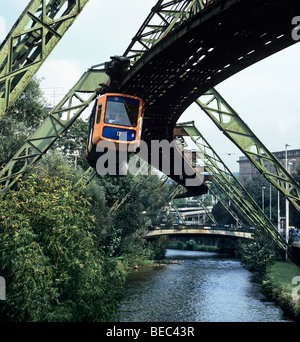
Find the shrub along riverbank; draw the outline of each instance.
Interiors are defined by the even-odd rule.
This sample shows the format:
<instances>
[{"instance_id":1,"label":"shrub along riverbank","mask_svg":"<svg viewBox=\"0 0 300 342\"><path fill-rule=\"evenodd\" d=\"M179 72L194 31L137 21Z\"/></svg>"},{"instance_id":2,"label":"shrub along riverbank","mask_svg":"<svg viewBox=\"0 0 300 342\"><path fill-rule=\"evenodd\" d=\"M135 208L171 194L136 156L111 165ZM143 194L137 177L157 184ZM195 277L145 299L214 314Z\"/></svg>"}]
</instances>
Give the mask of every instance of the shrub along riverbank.
<instances>
[{"instance_id":1,"label":"shrub along riverbank","mask_svg":"<svg viewBox=\"0 0 300 342\"><path fill-rule=\"evenodd\" d=\"M270 299L280 306L285 314L287 316L296 321L300 321L300 290L299 286L300 282L300 268L294 264L289 262L280 261L276 261L269 269L266 274L262 282L262 291L266 297Z\"/></svg>"}]
</instances>

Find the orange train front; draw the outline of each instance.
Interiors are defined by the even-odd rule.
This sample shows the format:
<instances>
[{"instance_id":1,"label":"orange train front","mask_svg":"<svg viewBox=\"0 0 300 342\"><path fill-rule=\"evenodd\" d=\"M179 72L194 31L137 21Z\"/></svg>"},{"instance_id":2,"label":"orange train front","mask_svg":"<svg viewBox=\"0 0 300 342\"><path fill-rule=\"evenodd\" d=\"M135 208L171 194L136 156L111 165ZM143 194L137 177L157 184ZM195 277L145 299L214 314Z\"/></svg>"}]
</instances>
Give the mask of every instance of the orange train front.
<instances>
[{"instance_id":1,"label":"orange train front","mask_svg":"<svg viewBox=\"0 0 300 342\"><path fill-rule=\"evenodd\" d=\"M131 145L136 149L140 144L142 128L143 113L144 105L142 99L133 96L122 94L112 93L108 93L97 98L90 117L86 156L88 161L91 166L95 167L100 154L96 152L96 147L99 142L104 140L114 143L114 146L117 151L120 149L120 145L127 146Z\"/></svg>"}]
</instances>

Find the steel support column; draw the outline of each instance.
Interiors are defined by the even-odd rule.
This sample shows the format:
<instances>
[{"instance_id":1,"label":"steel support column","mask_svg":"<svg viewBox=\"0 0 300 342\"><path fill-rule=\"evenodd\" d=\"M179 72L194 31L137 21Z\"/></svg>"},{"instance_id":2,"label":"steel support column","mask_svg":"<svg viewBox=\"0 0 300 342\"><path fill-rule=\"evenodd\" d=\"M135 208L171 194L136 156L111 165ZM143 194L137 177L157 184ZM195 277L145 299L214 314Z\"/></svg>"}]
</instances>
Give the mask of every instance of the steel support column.
<instances>
[{"instance_id":1,"label":"steel support column","mask_svg":"<svg viewBox=\"0 0 300 342\"><path fill-rule=\"evenodd\" d=\"M253 199L228 168L222 160L203 136L193 124L180 124L179 127L183 128L188 135L204 155L204 161L207 169L213 177L213 181L217 184L218 188L231 198L231 199L248 217L257 229L263 229L268 232L273 241L283 250L288 251L289 255L292 255L289 245L287 245L285 240L279 233L276 228Z\"/></svg>"},{"instance_id":2,"label":"steel support column","mask_svg":"<svg viewBox=\"0 0 300 342\"><path fill-rule=\"evenodd\" d=\"M97 96L96 91L100 83L107 83L108 77L103 70L91 69L84 73L77 83L53 110L34 134L30 136L27 140L0 172L0 193L6 193L27 170L32 165L45 153L62 134L66 131Z\"/></svg>"},{"instance_id":3,"label":"steel support column","mask_svg":"<svg viewBox=\"0 0 300 342\"><path fill-rule=\"evenodd\" d=\"M277 159L263 144L255 135L249 127L238 114L215 89L211 89L196 101L197 104L209 117L224 134L228 138L242 151L265 178L284 195L297 210L300 211L300 186L287 171L281 163ZM274 173L268 170L268 165L272 165L272 169ZM288 191L286 188L286 184L288 184Z\"/></svg>"},{"instance_id":4,"label":"steel support column","mask_svg":"<svg viewBox=\"0 0 300 342\"><path fill-rule=\"evenodd\" d=\"M2 44L0 48L0 120L25 88L30 80L40 67L63 36L68 29L73 23L89 0L31 0L27 7L19 18Z\"/></svg>"}]
</instances>

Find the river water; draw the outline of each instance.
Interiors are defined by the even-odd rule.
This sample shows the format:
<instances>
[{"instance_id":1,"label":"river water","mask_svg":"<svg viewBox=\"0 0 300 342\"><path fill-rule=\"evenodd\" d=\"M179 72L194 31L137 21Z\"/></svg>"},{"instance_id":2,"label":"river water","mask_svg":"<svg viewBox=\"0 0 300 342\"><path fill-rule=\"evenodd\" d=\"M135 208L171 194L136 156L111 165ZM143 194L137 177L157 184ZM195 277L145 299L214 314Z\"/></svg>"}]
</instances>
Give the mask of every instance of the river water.
<instances>
[{"instance_id":1,"label":"river water","mask_svg":"<svg viewBox=\"0 0 300 342\"><path fill-rule=\"evenodd\" d=\"M126 288L126 299L120 307L119 322L284 322L289 321L282 315L282 310L270 302L266 301L260 293L260 285L251 282L251 274L243 268L238 260L214 253L190 251L167 250L167 259L184 261L182 263L150 268L141 268L134 271L128 276Z\"/></svg>"}]
</instances>

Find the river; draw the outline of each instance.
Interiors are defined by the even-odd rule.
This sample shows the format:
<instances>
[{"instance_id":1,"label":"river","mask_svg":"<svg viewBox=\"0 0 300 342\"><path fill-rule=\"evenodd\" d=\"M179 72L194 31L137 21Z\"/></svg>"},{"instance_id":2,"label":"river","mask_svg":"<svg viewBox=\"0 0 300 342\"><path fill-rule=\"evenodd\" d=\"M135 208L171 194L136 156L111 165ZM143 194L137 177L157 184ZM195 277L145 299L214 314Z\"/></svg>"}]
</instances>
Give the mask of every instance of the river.
<instances>
[{"instance_id":1,"label":"river","mask_svg":"<svg viewBox=\"0 0 300 342\"><path fill-rule=\"evenodd\" d=\"M251 274L243 268L238 260L214 253L190 251L167 250L167 259L184 261L178 264L172 264L160 267L140 268L134 271L128 276L126 288L126 299L120 307L119 316L119 322L285 322L289 320L284 317L281 309L271 302L265 300L260 291L260 285L251 282Z\"/></svg>"}]
</instances>

